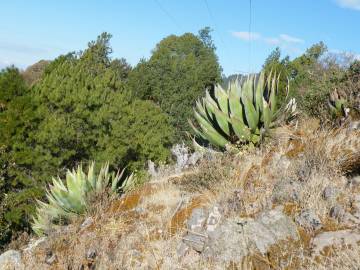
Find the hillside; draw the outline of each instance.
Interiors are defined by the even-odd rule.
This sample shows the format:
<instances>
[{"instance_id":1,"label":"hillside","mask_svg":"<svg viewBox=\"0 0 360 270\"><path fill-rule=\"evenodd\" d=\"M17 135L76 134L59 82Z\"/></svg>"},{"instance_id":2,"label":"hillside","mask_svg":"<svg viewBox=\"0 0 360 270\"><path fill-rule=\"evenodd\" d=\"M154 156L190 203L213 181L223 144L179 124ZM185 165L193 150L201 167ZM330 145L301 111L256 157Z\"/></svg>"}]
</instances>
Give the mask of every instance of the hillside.
<instances>
[{"instance_id":1,"label":"hillside","mask_svg":"<svg viewBox=\"0 0 360 270\"><path fill-rule=\"evenodd\" d=\"M148 183L118 198L100 199L87 213L73 221L70 225L58 227L45 238L32 238L27 245L13 244L14 250L8 251L0 257L0 269L356 269L360 263L360 230L360 177L358 168L360 164L360 123L355 121L343 128L330 130L320 129L316 119L307 119L300 122L297 127L283 127L276 130L273 141L260 149L249 149L233 155L210 152L195 156L183 149L176 165L157 168ZM191 165L200 156L195 165Z\"/></svg>"}]
</instances>

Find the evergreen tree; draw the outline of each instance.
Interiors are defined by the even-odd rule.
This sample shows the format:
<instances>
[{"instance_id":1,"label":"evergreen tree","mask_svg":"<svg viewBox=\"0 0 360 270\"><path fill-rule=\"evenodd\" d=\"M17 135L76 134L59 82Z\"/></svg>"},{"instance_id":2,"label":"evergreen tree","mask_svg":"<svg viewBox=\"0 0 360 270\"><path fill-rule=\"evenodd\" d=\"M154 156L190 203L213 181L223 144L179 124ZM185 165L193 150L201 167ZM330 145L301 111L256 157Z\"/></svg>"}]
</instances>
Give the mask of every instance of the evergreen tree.
<instances>
[{"instance_id":1,"label":"evergreen tree","mask_svg":"<svg viewBox=\"0 0 360 270\"><path fill-rule=\"evenodd\" d=\"M178 141L185 138L185 133L190 130L187 120L193 117L193 113L192 109L195 102L198 97L204 94L206 88L221 80L221 69L219 65L214 46L210 36L210 29L207 28L200 31L200 37L187 33L181 36L170 35L157 44L149 60L142 60L130 74L129 85L134 95L142 99L154 101L165 112L170 116L172 126L177 132L176 137Z\"/></svg>"}]
</instances>

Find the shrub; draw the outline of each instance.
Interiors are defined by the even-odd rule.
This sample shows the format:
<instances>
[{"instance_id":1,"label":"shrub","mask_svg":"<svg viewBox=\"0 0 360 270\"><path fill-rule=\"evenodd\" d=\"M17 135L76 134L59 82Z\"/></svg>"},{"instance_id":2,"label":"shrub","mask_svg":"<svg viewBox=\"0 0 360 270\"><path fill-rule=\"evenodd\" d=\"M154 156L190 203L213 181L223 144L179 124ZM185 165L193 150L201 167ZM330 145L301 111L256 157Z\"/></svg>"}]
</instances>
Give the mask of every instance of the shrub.
<instances>
[{"instance_id":1,"label":"shrub","mask_svg":"<svg viewBox=\"0 0 360 270\"><path fill-rule=\"evenodd\" d=\"M132 71L129 76L129 85L134 95L139 98L152 101L159 105L162 110L170 116L170 122L176 131L176 141L187 139L186 132L191 131L187 123L187 119L192 118L192 108L197 98L203 94L205 88L220 81L221 70L209 34L205 28L199 37L189 33L179 36L172 35L163 39L159 44L157 44L150 59L141 61Z\"/></svg>"}]
</instances>

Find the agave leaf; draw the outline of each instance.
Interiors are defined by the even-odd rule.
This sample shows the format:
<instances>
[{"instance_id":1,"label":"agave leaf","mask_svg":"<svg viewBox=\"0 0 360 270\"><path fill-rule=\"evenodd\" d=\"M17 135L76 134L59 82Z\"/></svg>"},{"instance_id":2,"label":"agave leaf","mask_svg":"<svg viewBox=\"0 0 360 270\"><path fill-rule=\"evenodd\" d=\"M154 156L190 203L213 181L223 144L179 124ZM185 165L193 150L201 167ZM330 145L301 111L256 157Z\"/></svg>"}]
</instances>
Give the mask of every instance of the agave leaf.
<instances>
[{"instance_id":1,"label":"agave leaf","mask_svg":"<svg viewBox=\"0 0 360 270\"><path fill-rule=\"evenodd\" d=\"M227 116L228 114L228 96L226 92L225 93L224 89L219 85L215 87L215 96L217 99L219 106L220 110L226 114Z\"/></svg>"},{"instance_id":2,"label":"agave leaf","mask_svg":"<svg viewBox=\"0 0 360 270\"><path fill-rule=\"evenodd\" d=\"M264 76L265 78L264 72L261 72L257 83L256 90L255 98L256 106L256 110L262 112L263 107L263 103L264 81Z\"/></svg>"},{"instance_id":3,"label":"agave leaf","mask_svg":"<svg viewBox=\"0 0 360 270\"><path fill-rule=\"evenodd\" d=\"M271 111L268 104L264 98L263 101L263 117L264 127L267 132L270 128L270 126L272 118Z\"/></svg>"},{"instance_id":4,"label":"agave leaf","mask_svg":"<svg viewBox=\"0 0 360 270\"><path fill-rule=\"evenodd\" d=\"M243 109L242 105L240 101L240 97L241 96L237 95L236 90L234 91L230 91L229 94L229 104L231 113L230 114L236 117L242 121L243 117Z\"/></svg>"},{"instance_id":5,"label":"agave leaf","mask_svg":"<svg viewBox=\"0 0 360 270\"><path fill-rule=\"evenodd\" d=\"M207 120L203 118L195 111L195 117L198 121L199 125L200 125L207 140L208 140L213 144L217 146L224 147L227 143L228 141L214 128L212 126Z\"/></svg>"},{"instance_id":6,"label":"agave leaf","mask_svg":"<svg viewBox=\"0 0 360 270\"><path fill-rule=\"evenodd\" d=\"M216 107L213 106L213 104L209 103L206 104L206 109L211 113L215 119L219 126L222 130L227 136L230 136L229 119L228 115L223 112Z\"/></svg>"},{"instance_id":7,"label":"agave leaf","mask_svg":"<svg viewBox=\"0 0 360 270\"><path fill-rule=\"evenodd\" d=\"M243 121L238 118L234 116L232 116L231 119L232 126L235 133L241 142L247 141L250 139L251 131L243 122Z\"/></svg>"},{"instance_id":8,"label":"agave leaf","mask_svg":"<svg viewBox=\"0 0 360 270\"><path fill-rule=\"evenodd\" d=\"M259 116L253 104L249 99L245 99L244 101L243 99L244 104L244 108L246 117L246 119L251 130L253 131L257 128L259 121Z\"/></svg>"}]
</instances>

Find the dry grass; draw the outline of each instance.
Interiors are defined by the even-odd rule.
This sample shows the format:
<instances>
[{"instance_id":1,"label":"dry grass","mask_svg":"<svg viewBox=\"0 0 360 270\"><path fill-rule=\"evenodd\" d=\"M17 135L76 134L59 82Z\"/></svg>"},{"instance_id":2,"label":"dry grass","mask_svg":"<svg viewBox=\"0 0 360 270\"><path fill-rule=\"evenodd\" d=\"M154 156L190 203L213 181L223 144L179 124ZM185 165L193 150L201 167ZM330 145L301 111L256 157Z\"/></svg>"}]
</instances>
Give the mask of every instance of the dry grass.
<instances>
[{"instance_id":1,"label":"dry grass","mask_svg":"<svg viewBox=\"0 0 360 270\"><path fill-rule=\"evenodd\" d=\"M319 130L316 123L303 129L301 125L295 131L285 127L278 130L273 141L260 149L250 149L236 155L225 154L202 160L196 167L181 174L164 176L161 180L153 181L138 188L119 199L109 198L100 200L88 213L95 221L86 228L80 229L82 219L50 236L45 246L38 248L36 255L27 260L29 269L49 269L49 265L43 262L47 252L51 251L56 254L57 260L50 268L55 269L92 269L94 264L99 269L279 269L284 265L289 269L352 269L359 264L359 247L335 250L322 258L311 258L311 235L299 228L299 242L285 242L273 247L266 256L256 254L244 259L243 265L218 265L214 262L203 260L197 252L191 250L184 258L179 259L176 251L185 230L185 223L194 208L201 207L207 208L216 203L222 207L224 216L253 216L280 203L284 205L285 213L294 218L302 209L312 209L319 216L327 230L335 230L342 227L337 221L328 219L330 209L336 202L348 208L353 194L360 192L357 187L348 187L346 177L350 173L354 173L359 165L360 135L358 131L336 130ZM289 196L287 189L280 189L281 200L274 200L274 194L279 183L296 183L299 188L296 199ZM323 192L326 186L331 186L338 191L336 197L324 201ZM87 258L86 254L92 249L96 250L96 258Z\"/></svg>"}]
</instances>

